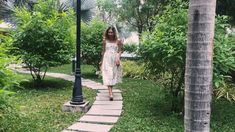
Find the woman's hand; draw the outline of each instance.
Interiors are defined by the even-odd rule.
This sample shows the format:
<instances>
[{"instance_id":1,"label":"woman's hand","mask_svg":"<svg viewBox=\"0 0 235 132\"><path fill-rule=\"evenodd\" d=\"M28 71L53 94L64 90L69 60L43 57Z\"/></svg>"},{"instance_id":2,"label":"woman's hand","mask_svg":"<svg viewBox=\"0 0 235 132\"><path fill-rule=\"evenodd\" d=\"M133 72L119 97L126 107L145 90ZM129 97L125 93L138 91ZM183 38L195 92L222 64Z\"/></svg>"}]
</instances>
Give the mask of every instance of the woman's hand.
<instances>
[{"instance_id":1,"label":"woman's hand","mask_svg":"<svg viewBox=\"0 0 235 132\"><path fill-rule=\"evenodd\" d=\"M119 66L120 66L120 59L118 57L116 60L116 65Z\"/></svg>"}]
</instances>

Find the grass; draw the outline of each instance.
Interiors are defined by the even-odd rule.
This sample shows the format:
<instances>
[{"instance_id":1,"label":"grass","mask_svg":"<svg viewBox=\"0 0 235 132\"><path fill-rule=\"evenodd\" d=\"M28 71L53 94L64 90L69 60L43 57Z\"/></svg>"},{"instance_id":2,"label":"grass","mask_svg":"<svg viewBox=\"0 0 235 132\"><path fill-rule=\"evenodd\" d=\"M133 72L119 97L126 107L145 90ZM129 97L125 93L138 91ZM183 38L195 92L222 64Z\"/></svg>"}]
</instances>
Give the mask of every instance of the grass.
<instances>
[{"instance_id":1,"label":"grass","mask_svg":"<svg viewBox=\"0 0 235 132\"><path fill-rule=\"evenodd\" d=\"M183 115L178 114L170 112L171 105L170 101L165 94L157 84L151 81L147 80L134 79L128 78L124 78L122 84L117 85L118 88L122 90L124 104L123 111L122 115L117 124L112 128L111 132L124 132L128 131L133 132L150 132L154 131L159 132L178 132L183 131ZM235 110L234 112L235 107L234 103L231 103L225 100L213 100L212 104L211 127L211 131L216 132L234 132L235 128L234 123L235 125ZM91 66L87 67L87 65L82 65L82 71L86 71L84 75L88 74L90 78L97 81L101 81L101 79L97 79L97 76L93 75L94 73Z\"/></svg>"},{"instance_id":2,"label":"grass","mask_svg":"<svg viewBox=\"0 0 235 132\"><path fill-rule=\"evenodd\" d=\"M111 130L113 132L174 132L179 132L183 131L183 115L181 114L173 113L170 111L171 105L170 101L159 85L151 81L147 80L134 79L128 78L124 78L122 83L116 86L117 88L121 89L123 97L124 105L123 110L124 110L121 117ZM221 99L222 100L213 100L212 104L211 127L211 131L216 132L234 132L235 128L235 107L234 103L231 103L225 100ZM94 80L101 81L101 79L97 79L97 75L96 77L90 66L82 65L82 71L86 71L84 75L88 74L90 78ZM61 70L56 70L59 72Z\"/></svg>"},{"instance_id":3,"label":"grass","mask_svg":"<svg viewBox=\"0 0 235 132\"><path fill-rule=\"evenodd\" d=\"M124 105L124 111L121 117L116 125L112 128L112 132L128 131L133 132L179 132L183 131L183 115L170 112L171 105L165 94L158 85L151 81L125 78L123 83L116 86L123 91ZM222 99L223 100L213 100L212 104L211 127L211 131L216 132L234 132L235 128L235 106L234 104Z\"/></svg>"},{"instance_id":4,"label":"grass","mask_svg":"<svg viewBox=\"0 0 235 132\"><path fill-rule=\"evenodd\" d=\"M93 66L89 65L81 65L81 69L82 77L84 78L88 78L93 79L97 78L97 75L95 75L96 70ZM57 67L53 67L49 68L48 72L61 73L72 75L72 64L64 64L66 65L62 65Z\"/></svg>"},{"instance_id":5,"label":"grass","mask_svg":"<svg viewBox=\"0 0 235 132\"><path fill-rule=\"evenodd\" d=\"M183 120L182 116L176 114L172 114L170 110L170 102L165 99L165 95L161 89L158 85L151 81L145 80L133 79L125 78L123 83L116 86L121 89L124 92L122 92L124 100L124 111L121 117L118 122L112 130L114 132L126 131L135 132L178 132L183 131Z\"/></svg>"},{"instance_id":6,"label":"grass","mask_svg":"<svg viewBox=\"0 0 235 132\"><path fill-rule=\"evenodd\" d=\"M9 114L3 117L5 118L1 118L0 124L2 125L0 131L19 132L48 132L61 131L69 126L79 118L83 114L79 112L75 113L62 112L61 109L63 104L71 99L72 91L72 82L65 81L65 80L46 77L45 81L41 87L35 87L33 81L25 81L20 83L23 88L19 89L19 88L13 90L17 93L13 97L9 99L9 103L14 107L8 110ZM83 91L86 100L93 102L96 95L96 92L93 90L84 88ZM28 75L23 75L24 78L30 79L31 77Z\"/></svg>"}]
</instances>

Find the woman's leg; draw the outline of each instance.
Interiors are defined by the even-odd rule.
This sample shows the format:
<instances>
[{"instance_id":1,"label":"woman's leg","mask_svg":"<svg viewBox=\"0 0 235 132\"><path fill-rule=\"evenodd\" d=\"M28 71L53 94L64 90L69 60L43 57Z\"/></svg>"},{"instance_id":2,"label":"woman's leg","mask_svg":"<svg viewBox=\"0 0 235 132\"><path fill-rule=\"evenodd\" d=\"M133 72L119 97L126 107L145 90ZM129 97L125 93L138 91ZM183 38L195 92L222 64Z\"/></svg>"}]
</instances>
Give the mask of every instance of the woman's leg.
<instances>
[{"instance_id":1,"label":"woman's leg","mask_svg":"<svg viewBox=\"0 0 235 132\"><path fill-rule=\"evenodd\" d=\"M112 86L108 86L109 94L110 99L112 102L113 99Z\"/></svg>"}]
</instances>

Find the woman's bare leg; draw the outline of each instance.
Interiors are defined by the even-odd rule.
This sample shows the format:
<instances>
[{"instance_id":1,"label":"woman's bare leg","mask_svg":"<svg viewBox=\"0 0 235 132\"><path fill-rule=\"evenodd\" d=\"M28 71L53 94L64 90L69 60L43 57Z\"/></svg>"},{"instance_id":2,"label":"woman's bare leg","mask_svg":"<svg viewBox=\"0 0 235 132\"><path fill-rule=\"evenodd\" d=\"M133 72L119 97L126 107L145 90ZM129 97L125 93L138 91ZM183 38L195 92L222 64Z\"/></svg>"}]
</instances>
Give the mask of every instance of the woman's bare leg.
<instances>
[{"instance_id":1,"label":"woman's bare leg","mask_svg":"<svg viewBox=\"0 0 235 132\"><path fill-rule=\"evenodd\" d=\"M109 94L110 99L112 102L113 99L112 86L108 86Z\"/></svg>"}]
</instances>

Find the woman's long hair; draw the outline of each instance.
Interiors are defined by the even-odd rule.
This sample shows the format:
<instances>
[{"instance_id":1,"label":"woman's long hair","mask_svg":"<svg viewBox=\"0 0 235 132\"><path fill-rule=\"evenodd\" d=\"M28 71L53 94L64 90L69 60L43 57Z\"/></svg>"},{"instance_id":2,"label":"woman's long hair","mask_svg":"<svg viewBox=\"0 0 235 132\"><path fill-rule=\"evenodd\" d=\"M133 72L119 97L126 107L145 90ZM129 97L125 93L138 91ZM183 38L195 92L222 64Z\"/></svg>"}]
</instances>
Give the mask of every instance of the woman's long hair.
<instances>
[{"instance_id":1,"label":"woman's long hair","mask_svg":"<svg viewBox=\"0 0 235 132\"><path fill-rule=\"evenodd\" d=\"M108 31L111 29L113 31L114 35L114 39L115 41L119 39L118 38L117 32L115 28L116 27L111 26L107 28L104 33L103 38L105 40L111 40L111 39L108 34Z\"/></svg>"}]
</instances>

